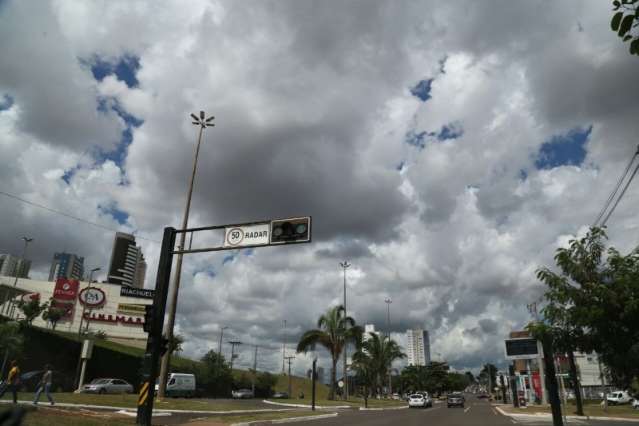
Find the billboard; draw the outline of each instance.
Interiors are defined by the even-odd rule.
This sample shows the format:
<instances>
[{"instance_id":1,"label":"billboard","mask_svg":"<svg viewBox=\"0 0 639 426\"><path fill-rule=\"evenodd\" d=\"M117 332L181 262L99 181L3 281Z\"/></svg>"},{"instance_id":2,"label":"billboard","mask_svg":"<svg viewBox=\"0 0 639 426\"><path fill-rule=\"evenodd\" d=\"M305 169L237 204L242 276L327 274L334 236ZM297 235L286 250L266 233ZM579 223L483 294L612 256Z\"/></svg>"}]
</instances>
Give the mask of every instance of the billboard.
<instances>
[{"instance_id":1,"label":"billboard","mask_svg":"<svg viewBox=\"0 0 639 426\"><path fill-rule=\"evenodd\" d=\"M532 359L537 358L540 353L538 342L535 338L513 338L505 340L506 358L510 360L525 359Z\"/></svg>"},{"instance_id":2,"label":"billboard","mask_svg":"<svg viewBox=\"0 0 639 426\"><path fill-rule=\"evenodd\" d=\"M53 294L53 299L51 302L51 306L63 310L64 313L61 319L64 320L68 320L72 318L76 299L78 295L79 285L79 280L60 278L56 282Z\"/></svg>"}]
</instances>

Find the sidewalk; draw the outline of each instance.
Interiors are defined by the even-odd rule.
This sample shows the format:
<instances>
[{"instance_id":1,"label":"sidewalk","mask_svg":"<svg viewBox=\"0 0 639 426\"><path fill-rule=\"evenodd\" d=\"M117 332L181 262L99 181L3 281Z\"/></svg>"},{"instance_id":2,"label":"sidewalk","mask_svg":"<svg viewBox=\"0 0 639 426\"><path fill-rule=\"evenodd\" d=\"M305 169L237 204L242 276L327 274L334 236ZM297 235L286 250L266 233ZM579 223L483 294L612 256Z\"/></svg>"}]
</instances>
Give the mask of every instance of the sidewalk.
<instances>
[{"instance_id":1,"label":"sidewalk","mask_svg":"<svg viewBox=\"0 0 639 426\"><path fill-rule=\"evenodd\" d=\"M502 415L515 419L519 418L524 419L552 419L552 414L548 412L541 412L527 413L516 411L517 409L509 405L499 404L491 404ZM591 416L587 415L585 416L565 415L564 418L571 420L607 420L629 422L639 422L639 416L635 418L608 416ZM526 409L518 409L522 411Z\"/></svg>"}]
</instances>

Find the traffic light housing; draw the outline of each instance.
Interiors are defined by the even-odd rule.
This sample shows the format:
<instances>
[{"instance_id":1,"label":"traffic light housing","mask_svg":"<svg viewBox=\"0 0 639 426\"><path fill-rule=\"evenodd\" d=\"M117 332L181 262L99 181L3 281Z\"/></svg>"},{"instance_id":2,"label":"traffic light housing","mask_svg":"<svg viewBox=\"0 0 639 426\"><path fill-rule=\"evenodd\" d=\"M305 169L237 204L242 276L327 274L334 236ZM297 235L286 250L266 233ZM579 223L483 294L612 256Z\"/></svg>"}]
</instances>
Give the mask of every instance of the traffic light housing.
<instances>
[{"instance_id":1,"label":"traffic light housing","mask_svg":"<svg viewBox=\"0 0 639 426\"><path fill-rule=\"evenodd\" d=\"M300 218L295 218L279 220L273 220L271 223L271 244L280 244L304 242L309 242L311 239L311 217L302 217Z\"/></svg>"},{"instance_id":2,"label":"traffic light housing","mask_svg":"<svg viewBox=\"0 0 639 426\"><path fill-rule=\"evenodd\" d=\"M169 339L167 339L167 338L163 336L160 338L159 347L160 356L164 356L168 350L169 348Z\"/></svg>"},{"instance_id":3,"label":"traffic light housing","mask_svg":"<svg viewBox=\"0 0 639 426\"><path fill-rule=\"evenodd\" d=\"M145 312L144 317L143 330L148 333L152 333L153 327L155 320L155 306L152 304L145 306Z\"/></svg>"}]
</instances>

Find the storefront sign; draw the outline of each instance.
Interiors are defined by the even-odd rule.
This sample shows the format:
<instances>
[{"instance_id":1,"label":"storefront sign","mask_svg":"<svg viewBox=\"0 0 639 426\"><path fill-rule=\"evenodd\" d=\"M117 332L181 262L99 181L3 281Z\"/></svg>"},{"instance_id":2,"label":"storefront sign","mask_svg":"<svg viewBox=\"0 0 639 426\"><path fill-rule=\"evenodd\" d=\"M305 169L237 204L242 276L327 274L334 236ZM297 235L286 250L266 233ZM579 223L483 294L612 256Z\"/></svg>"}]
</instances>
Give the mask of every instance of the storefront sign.
<instances>
[{"instance_id":1,"label":"storefront sign","mask_svg":"<svg viewBox=\"0 0 639 426\"><path fill-rule=\"evenodd\" d=\"M59 278L56 282L54 290L53 298L57 300L75 300L78 293L79 284L79 280L69 280L65 278Z\"/></svg>"},{"instance_id":2,"label":"storefront sign","mask_svg":"<svg viewBox=\"0 0 639 426\"><path fill-rule=\"evenodd\" d=\"M102 306L106 301L106 296L103 290L98 288L92 287L90 288L86 288L80 291L79 296L79 301L84 305L91 308Z\"/></svg>"},{"instance_id":3,"label":"storefront sign","mask_svg":"<svg viewBox=\"0 0 639 426\"><path fill-rule=\"evenodd\" d=\"M117 312L122 313L128 313L133 314L144 315L146 311L145 306L147 305L141 304L118 304Z\"/></svg>"},{"instance_id":4,"label":"storefront sign","mask_svg":"<svg viewBox=\"0 0 639 426\"><path fill-rule=\"evenodd\" d=\"M84 313L84 318L91 321L126 324L127 325L143 325L144 323L143 319L139 317L134 317L123 315L100 314L92 313Z\"/></svg>"},{"instance_id":5,"label":"storefront sign","mask_svg":"<svg viewBox=\"0 0 639 426\"><path fill-rule=\"evenodd\" d=\"M132 287L122 286L120 292L120 296L127 297L133 297L140 298L153 299L155 294L154 290L147 289L143 289Z\"/></svg>"}]
</instances>

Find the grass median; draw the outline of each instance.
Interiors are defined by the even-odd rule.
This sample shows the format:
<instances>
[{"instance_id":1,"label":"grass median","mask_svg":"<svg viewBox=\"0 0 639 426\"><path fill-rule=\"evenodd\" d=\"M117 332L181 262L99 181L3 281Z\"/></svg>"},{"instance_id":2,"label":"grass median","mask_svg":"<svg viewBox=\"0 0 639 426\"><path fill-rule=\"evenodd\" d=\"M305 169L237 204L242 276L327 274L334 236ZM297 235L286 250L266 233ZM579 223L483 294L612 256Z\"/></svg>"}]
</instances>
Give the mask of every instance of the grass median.
<instances>
[{"instance_id":1,"label":"grass median","mask_svg":"<svg viewBox=\"0 0 639 426\"><path fill-rule=\"evenodd\" d=\"M364 400L361 398L350 398L346 401L339 399L334 400L320 399L316 400L316 406L328 407L343 406L349 406L355 408L364 407ZM407 402L395 400L380 399L380 400L372 398L368 400L368 408L388 408L405 406ZM311 405L311 399L270 399L268 400L277 403Z\"/></svg>"},{"instance_id":2,"label":"grass median","mask_svg":"<svg viewBox=\"0 0 639 426\"><path fill-rule=\"evenodd\" d=\"M629 405L609 406L606 413L603 406L599 404L586 404L584 407L584 413L586 416L601 417L614 417L639 419L639 410L635 410ZM501 409L509 413L518 414L530 414L545 413L550 414L550 406L541 406L531 405L524 408L515 408L511 406L500 406ZM576 406L570 403L566 406L562 406L562 413L565 415L576 415Z\"/></svg>"},{"instance_id":3,"label":"grass median","mask_svg":"<svg viewBox=\"0 0 639 426\"><path fill-rule=\"evenodd\" d=\"M189 425L196 426L204 426L212 423L219 424L229 424L256 421L264 421L286 419L291 418L312 416L329 414L325 412L320 412L308 410L296 410L294 411L267 413L245 414L219 416L209 417L189 422Z\"/></svg>"},{"instance_id":4,"label":"grass median","mask_svg":"<svg viewBox=\"0 0 639 426\"><path fill-rule=\"evenodd\" d=\"M180 399L166 398L161 401L156 400L154 404L155 409L193 410L200 411L222 411L263 409L271 407L265 407L261 400L237 400L193 399ZM128 408L136 408L138 395L134 394L107 395L64 393L51 393L56 403L66 403L101 406L110 406ZM22 401L32 401L34 397L34 393L18 393L18 399ZM40 402L43 406L48 404L46 397L41 396ZM11 395L6 393L2 400L11 400Z\"/></svg>"}]
</instances>

